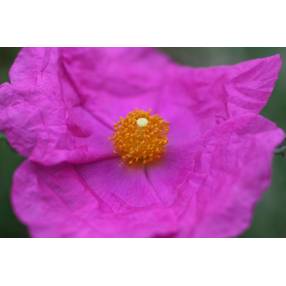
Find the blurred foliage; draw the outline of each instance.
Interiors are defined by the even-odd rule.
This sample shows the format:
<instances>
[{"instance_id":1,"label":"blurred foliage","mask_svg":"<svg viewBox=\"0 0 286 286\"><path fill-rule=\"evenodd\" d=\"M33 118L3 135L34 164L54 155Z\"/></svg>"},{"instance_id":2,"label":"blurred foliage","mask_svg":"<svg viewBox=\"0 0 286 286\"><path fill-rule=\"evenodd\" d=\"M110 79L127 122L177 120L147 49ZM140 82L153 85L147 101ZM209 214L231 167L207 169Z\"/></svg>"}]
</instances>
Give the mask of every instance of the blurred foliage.
<instances>
[{"instance_id":1,"label":"blurred foliage","mask_svg":"<svg viewBox=\"0 0 286 286\"><path fill-rule=\"evenodd\" d=\"M286 178L285 174L286 170L286 159L280 156L275 156L273 164L273 178L272 185L269 191L265 193L262 200L257 204L253 221L251 228L244 233L241 237L286 237ZM280 53L286 63L286 48L161 48L162 51L168 54L179 63L195 66L203 66L233 64L248 59L267 56ZM4 138L0 138L0 223L0 237L28 237L27 229L18 221L13 213L10 202L10 193L12 177L14 171L23 159L12 150L10 148ZM284 65L272 97L263 112L263 115L275 122L286 131L286 65ZM0 48L0 83L4 82L8 80L8 71L19 49L17 48Z\"/></svg>"}]
</instances>

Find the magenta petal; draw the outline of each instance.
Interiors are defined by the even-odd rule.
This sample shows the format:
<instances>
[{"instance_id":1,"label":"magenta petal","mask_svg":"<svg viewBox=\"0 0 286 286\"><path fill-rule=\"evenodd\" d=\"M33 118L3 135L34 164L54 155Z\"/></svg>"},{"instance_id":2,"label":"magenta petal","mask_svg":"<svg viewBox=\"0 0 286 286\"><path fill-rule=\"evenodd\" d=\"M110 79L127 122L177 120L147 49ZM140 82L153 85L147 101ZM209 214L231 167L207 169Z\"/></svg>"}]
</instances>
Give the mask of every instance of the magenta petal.
<instances>
[{"instance_id":1,"label":"magenta petal","mask_svg":"<svg viewBox=\"0 0 286 286\"><path fill-rule=\"evenodd\" d=\"M74 49L40 48L22 49L10 72L11 84L3 84L0 88L0 130L6 134L11 145L21 154L34 161L49 165L61 162L84 163L112 156L112 147L109 140L114 125L120 117L137 108L158 112L163 118L171 123L170 138L170 145L190 144L206 131L237 115L249 112L258 112L265 104L272 90L281 65L279 56L249 61L237 65L211 68L188 68L173 64L161 53L153 49L141 48L78 48Z\"/></svg>"},{"instance_id":2,"label":"magenta petal","mask_svg":"<svg viewBox=\"0 0 286 286\"><path fill-rule=\"evenodd\" d=\"M120 115L124 115L134 108L153 108L157 92L161 84L164 69L169 63L165 56L152 49L115 49L95 49L26 48L22 49L11 69L10 74L11 83L6 83L0 86L0 130L5 133L11 145L22 155L27 157L31 160L48 165L66 161L76 163L90 162L99 159L112 156L112 147L108 138L112 133L113 124L118 121Z\"/></svg>"},{"instance_id":3,"label":"magenta petal","mask_svg":"<svg viewBox=\"0 0 286 286\"><path fill-rule=\"evenodd\" d=\"M115 212L128 212L138 208L146 208L158 203L157 194L153 192L152 187L149 183L142 168L133 168L125 166L120 159L109 159L111 160L106 160L92 164L78 165L76 169L79 175L96 194L99 197L105 202L109 209Z\"/></svg>"},{"instance_id":4,"label":"magenta petal","mask_svg":"<svg viewBox=\"0 0 286 286\"><path fill-rule=\"evenodd\" d=\"M129 170L119 165L117 160L108 160L104 162L97 162L98 166L89 164L77 167L71 165L52 167L42 167L34 163L26 162L19 168L15 175L12 200L16 213L23 222L28 225L32 235L38 237L121 237L152 236L156 234L176 231L174 218L171 211L160 208L157 203L157 199L145 178L143 170Z\"/></svg>"},{"instance_id":5,"label":"magenta petal","mask_svg":"<svg viewBox=\"0 0 286 286\"><path fill-rule=\"evenodd\" d=\"M280 71L281 70L282 62L280 55L276 55L274 56L248 61L235 65L228 75L229 81L226 85L226 91L228 99L227 103L229 112L231 116L241 115L247 111L255 113L259 113L266 104L273 90Z\"/></svg>"},{"instance_id":6,"label":"magenta petal","mask_svg":"<svg viewBox=\"0 0 286 286\"><path fill-rule=\"evenodd\" d=\"M82 48L78 49L66 49L62 50L65 70L69 77L77 87L82 99L84 105L87 110L103 119L112 126L118 121L120 116L124 116L131 111L138 108L146 110L152 109L156 106L162 87L164 84L168 67L172 65L169 59L162 53L150 48L93 48L87 49Z\"/></svg>"},{"instance_id":7,"label":"magenta petal","mask_svg":"<svg viewBox=\"0 0 286 286\"><path fill-rule=\"evenodd\" d=\"M75 106L69 109L62 105L57 99L51 101L50 95L46 95L43 91L40 95L38 91L26 89L29 94L29 100L25 99L26 95L21 87L21 91L16 87L10 87L5 85L0 88L0 105L5 106L0 113L1 130L6 134L11 145L23 156L29 156L31 160L42 162L44 164L53 164L63 161L84 162L100 158L112 156L113 150L108 138L112 135L112 130L104 125L87 111L83 108L79 106ZM42 100L37 99L42 96ZM1 96L5 93L5 97Z\"/></svg>"},{"instance_id":8,"label":"magenta petal","mask_svg":"<svg viewBox=\"0 0 286 286\"><path fill-rule=\"evenodd\" d=\"M193 147L190 143L189 145L184 145L173 147L168 148L166 153L163 158L159 162L152 165L146 167L146 176L149 182L152 186L157 195L160 200L162 205L166 207L171 207L175 205L178 200L182 199L187 200L192 195L192 191L193 190L189 189L187 194L181 193L182 187L187 181L188 183L188 178L192 172L193 158Z\"/></svg>"},{"instance_id":9,"label":"magenta petal","mask_svg":"<svg viewBox=\"0 0 286 286\"><path fill-rule=\"evenodd\" d=\"M249 226L254 206L261 195L269 186L271 174L271 163L275 146L284 138L284 133L273 124L260 116L252 115L230 120L208 132L193 144L180 149L173 148L167 151L166 157L155 165L149 166L146 170L126 167L117 159L102 160L92 164L72 165L60 165L53 167L44 167L28 162L24 163L16 173L13 186L13 205L19 218L28 225L33 236L86 237L129 237L164 236L168 235L193 237L221 237L238 235Z\"/></svg>"},{"instance_id":10,"label":"magenta petal","mask_svg":"<svg viewBox=\"0 0 286 286\"><path fill-rule=\"evenodd\" d=\"M186 225L186 232L182 232L182 236L207 237L225 237L236 236L240 234L250 226L255 205L270 185L271 181L271 168L274 149L282 141L285 136L284 132L269 121L262 117L254 116L243 116L229 121L205 135L200 142L201 150L198 150L194 164L194 168L196 177L200 174L202 178L201 183L190 204L189 210L185 213ZM193 227L189 226L189 219L191 215L196 217ZM192 182L192 176L190 176L188 181Z\"/></svg>"},{"instance_id":11,"label":"magenta petal","mask_svg":"<svg viewBox=\"0 0 286 286\"><path fill-rule=\"evenodd\" d=\"M266 104L271 94L281 68L281 59L279 55L275 56L247 61L235 65L201 68L193 68L174 66L169 68L168 76L160 97L160 103L156 107L156 111L171 123L170 134L170 141L176 145L185 144L192 141L204 133L231 118L245 114L257 114Z\"/></svg>"}]
</instances>

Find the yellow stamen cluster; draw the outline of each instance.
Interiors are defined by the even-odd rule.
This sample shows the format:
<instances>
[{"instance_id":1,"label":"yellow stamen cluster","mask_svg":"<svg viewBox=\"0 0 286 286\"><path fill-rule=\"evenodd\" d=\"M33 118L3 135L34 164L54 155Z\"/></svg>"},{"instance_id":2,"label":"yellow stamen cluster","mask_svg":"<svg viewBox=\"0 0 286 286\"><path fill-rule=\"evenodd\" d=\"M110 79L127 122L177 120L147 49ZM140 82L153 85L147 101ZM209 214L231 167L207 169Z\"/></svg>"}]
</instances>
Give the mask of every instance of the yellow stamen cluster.
<instances>
[{"instance_id":1,"label":"yellow stamen cluster","mask_svg":"<svg viewBox=\"0 0 286 286\"><path fill-rule=\"evenodd\" d=\"M121 156L122 160L129 165L145 165L161 158L162 155L165 151L166 144L168 143L167 135L169 130L169 123L165 122L159 115L152 115L148 112L141 110L136 110L127 114L125 118L121 117L114 127L114 133L111 139L114 145L115 151L117 153Z\"/></svg>"}]
</instances>

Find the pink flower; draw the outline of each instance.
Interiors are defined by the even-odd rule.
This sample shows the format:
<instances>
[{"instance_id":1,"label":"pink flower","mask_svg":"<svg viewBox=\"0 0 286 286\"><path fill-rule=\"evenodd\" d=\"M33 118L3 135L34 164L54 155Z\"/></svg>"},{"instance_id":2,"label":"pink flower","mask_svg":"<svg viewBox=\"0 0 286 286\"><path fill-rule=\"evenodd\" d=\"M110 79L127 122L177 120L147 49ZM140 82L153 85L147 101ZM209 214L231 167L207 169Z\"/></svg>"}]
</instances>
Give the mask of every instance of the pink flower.
<instances>
[{"instance_id":1,"label":"pink flower","mask_svg":"<svg viewBox=\"0 0 286 286\"><path fill-rule=\"evenodd\" d=\"M191 68L178 65L154 49L132 48L80 48L76 49L34 48L21 51L10 71L10 82L0 86L0 128L6 135L12 147L28 159L16 171L13 184L12 201L16 214L28 227L33 237L154 237L162 236L185 237L225 237L238 235L250 225L254 206L270 183L273 149L284 139L284 132L273 123L258 114L267 102L279 73L281 61L278 55L234 65L209 68Z\"/></svg>"}]
</instances>

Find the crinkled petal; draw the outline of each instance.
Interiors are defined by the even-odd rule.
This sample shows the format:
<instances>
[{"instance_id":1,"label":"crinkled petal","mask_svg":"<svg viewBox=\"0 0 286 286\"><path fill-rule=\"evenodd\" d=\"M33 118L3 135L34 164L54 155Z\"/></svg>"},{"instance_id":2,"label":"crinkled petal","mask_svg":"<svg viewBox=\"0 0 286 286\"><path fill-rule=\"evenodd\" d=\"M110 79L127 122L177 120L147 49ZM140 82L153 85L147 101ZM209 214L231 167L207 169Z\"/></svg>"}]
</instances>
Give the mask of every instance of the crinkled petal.
<instances>
[{"instance_id":1,"label":"crinkled petal","mask_svg":"<svg viewBox=\"0 0 286 286\"><path fill-rule=\"evenodd\" d=\"M165 56L152 49L102 48L74 49L40 48L26 48L20 52L10 71L10 82L0 86L0 130L4 132L12 146L21 154L34 161L48 165L63 162L83 163L112 156L112 147L108 139L112 133L113 124L118 121L120 115L124 115L134 108L152 108L156 99L156 94L164 74L159 72L169 63Z\"/></svg>"},{"instance_id":2,"label":"crinkled petal","mask_svg":"<svg viewBox=\"0 0 286 286\"><path fill-rule=\"evenodd\" d=\"M156 164L144 169L126 167L117 159L102 160L91 164L73 165L68 164L51 167L44 167L27 161L18 170L14 178L13 191L13 205L17 215L28 226L33 236L40 237L150 237L158 236L211 237L235 236L245 230L250 224L254 205L270 184L271 164L274 148L284 138L284 133L271 122L257 115L246 115L227 121L208 132L193 144L183 146L177 149L173 147L167 150L165 158Z\"/></svg>"},{"instance_id":3,"label":"crinkled petal","mask_svg":"<svg viewBox=\"0 0 286 286\"><path fill-rule=\"evenodd\" d=\"M168 78L160 95L161 99L156 107L156 111L171 123L170 134L170 138L174 139L174 144L184 144L192 141L200 136L207 131L234 117L240 116L246 114L258 114L266 104L270 96L273 89L281 68L281 59L279 55L247 61L235 65L201 68L191 68L187 67L171 66L168 71Z\"/></svg>"},{"instance_id":4,"label":"crinkled petal","mask_svg":"<svg viewBox=\"0 0 286 286\"><path fill-rule=\"evenodd\" d=\"M112 126L119 120L120 116L124 116L131 111L138 108L143 110L154 109L159 99L160 91L165 81L165 77L168 67L172 65L169 59L162 53L150 48L97 48L81 49L64 49L62 52L65 66L65 70L71 80L76 85L86 109L103 119L111 126Z\"/></svg>"},{"instance_id":5,"label":"crinkled petal","mask_svg":"<svg viewBox=\"0 0 286 286\"><path fill-rule=\"evenodd\" d=\"M32 235L38 237L141 237L150 236L175 230L174 217L172 212L158 206L158 199L146 179L143 170L131 170L119 164L118 160L113 159L91 164L85 164L81 166L65 165L67 166L44 167L27 161L20 167L15 176L12 199L16 213L23 222L28 225Z\"/></svg>"},{"instance_id":6,"label":"crinkled petal","mask_svg":"<svg viewBox=\"0 0 286 286\"><path fill-rule=\"evenodd\" d=\"M120 117L137 108L146 110L151 109L171 123L169 138L170 146L190 144L208 130L231 118L242 114L259 112L267 102L279 73L281 61L279 56L254 60L235 65L210 68L188 68L173 64L161 53L149 48L83 48L47 49L39 48L37 49L22 49L10 72L11 84L5 84L0 87L0 130L5 132L11 145L19 152L31 160L48 165L66 161L73 163L83 163L113 156L110 140L113 126Z\"/></svg>"},{"instance_id":7,"label":"crinkled petal","mask_svg":"<svg viewBox=\"0 0 286 286\"><path fill-rule=\"evenodd\" d=\"M270 185L271 181L271 168L274 150L277 145L281 143L285 136L284 132L278 128L271 122L259 116L251 116L247 115L231 120L209 132L201 139L199 144L201 149L196 152L194 164L195 168L196 178L200 173L202 180L197 192L192 197L190 204L190 208L185 212L185 223L186 228L181 234L182 236L205 237L231 237L239 235L250 226L255 206L257 202ZM194 225L191 228L188 221L191 216L190 213L196 217ZM188 177L191 183L192 177Z\"/></svg>"}]
</instances>

